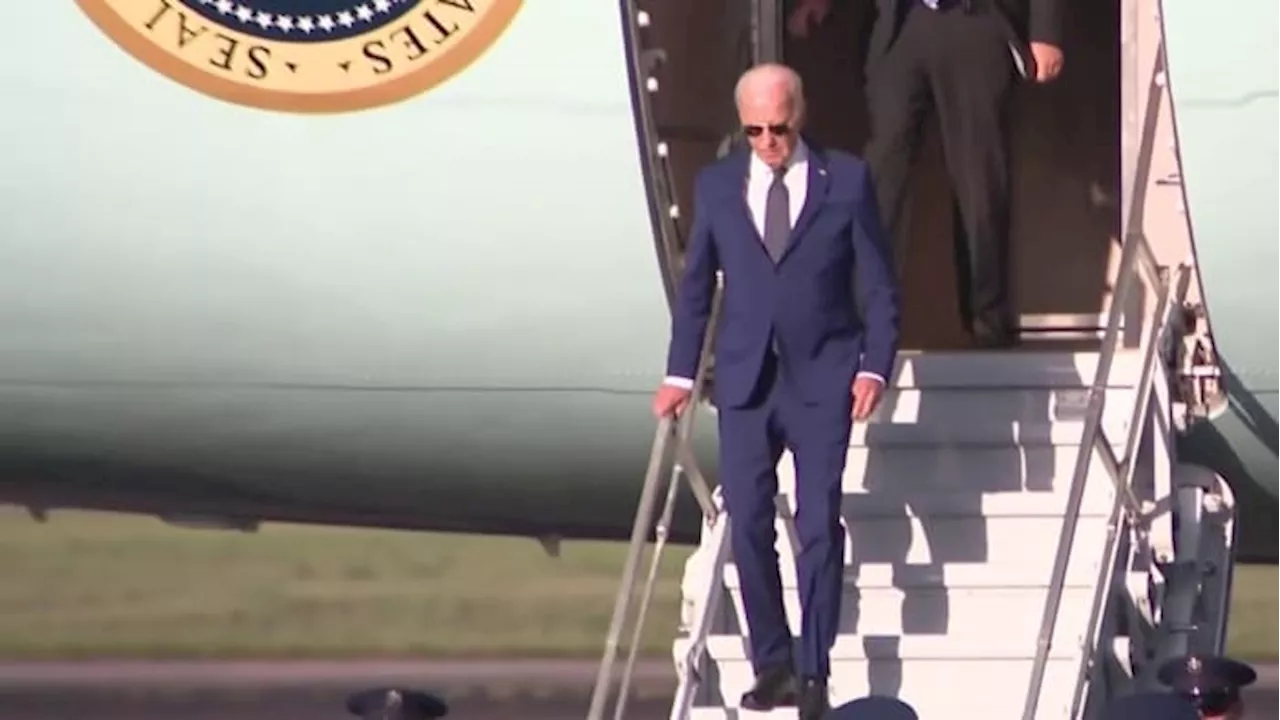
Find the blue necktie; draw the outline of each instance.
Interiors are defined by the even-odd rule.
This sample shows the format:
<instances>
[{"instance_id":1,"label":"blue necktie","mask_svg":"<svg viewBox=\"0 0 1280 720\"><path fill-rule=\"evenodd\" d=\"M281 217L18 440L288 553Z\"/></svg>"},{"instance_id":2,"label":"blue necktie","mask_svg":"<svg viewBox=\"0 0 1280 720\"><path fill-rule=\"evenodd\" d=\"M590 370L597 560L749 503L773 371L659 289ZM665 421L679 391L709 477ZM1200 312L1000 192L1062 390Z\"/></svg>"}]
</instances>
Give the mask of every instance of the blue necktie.
<instances>
[{"instance_id":1,"label":"blue necktie","mask_svg":"<svg viewBox=\"0 0 1280 720\"><path fill-rule=\"evenodd\" d=\"M762 238L766 250L775 263L779 262L788 245L791 231L790 222L789 193L784 181L786 169L774 170L774 177L768 191L765 207Z\"/></svg>"}]
</instances>

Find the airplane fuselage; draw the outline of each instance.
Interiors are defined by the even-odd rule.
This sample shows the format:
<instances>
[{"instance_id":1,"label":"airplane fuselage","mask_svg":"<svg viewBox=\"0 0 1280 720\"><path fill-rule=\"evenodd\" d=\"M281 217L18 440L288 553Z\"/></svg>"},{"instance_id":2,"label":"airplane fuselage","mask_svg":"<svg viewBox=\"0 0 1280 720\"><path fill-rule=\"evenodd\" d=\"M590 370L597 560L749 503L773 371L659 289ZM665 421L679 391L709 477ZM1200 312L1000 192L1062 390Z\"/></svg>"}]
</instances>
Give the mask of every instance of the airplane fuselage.
<instances>
[{"instance_id":1,"label":"airplane fuselage","mask_svg":"<svg viewBox=\"0 0 1280 720\"><path fill-rule=\"evenodd\" d=\"M314 78L337 98L322 112L276 112L291 102L286 79L255 96L188 87L192 70L156 72L81 10L119 2L23 3L10 53L45 60L0 68L8 102L0 123L5 162L0 187L0 498L36 508L94 507L164 515L295 521L577 538L625 538L653 433L647 400L662 371L669 314L654 230L646 169L638 147L629 45L617 4L564 0L523 3L511 22L418 94L339 111L359 82L334 70ZM1250 326L1277 327L1273 290L1264 306L1247 298L1216 304L1214 274L1205 287L1221 359L1250 365L1236 394L1261 405L1274 429L1276 357L1247 351ZM200 72L226 45L213 18L175 0L154 0L156 12L184 13L171 51ZM1234 468L1233 482L1263 483L1275 505L1276 452L1248 452L1227 419L1211 423L1227 439L1201 462ZM419 3L447 25L501 3ZM695 539L698 519L687 501L678 519L676 539ZM1231 240L1243 252L1273 240L1261 226ZM699 430L699 447L712 466L715 427L708 417ZM1274 260L1252 282L1276 283ZM402 33L396 52L411 52L415 41ZM375 62L360 83L377 83Z\"/></svg>"},{"instance_id":2,"label":"airplane fuselage","mask_svg":"<svg viewBox=\"0 0 1280 720\"><path fill-rule=\"evenodd\" d=\"M19 52L34 54L56 41L80 60L7 73L6 86L24 89L4 119L6 164L2 363L6 492L78 505L81 497L110 505L468 531L610 535L625 519L651 434L646 405L663 352L666 314L638 154L617 7L560 2L561 10L527 7L473 69L425 96L377 110L333 115L285 115L219 102L159 76L114 46L70 1L32 7Z\"/></svg>"}]
</instances>

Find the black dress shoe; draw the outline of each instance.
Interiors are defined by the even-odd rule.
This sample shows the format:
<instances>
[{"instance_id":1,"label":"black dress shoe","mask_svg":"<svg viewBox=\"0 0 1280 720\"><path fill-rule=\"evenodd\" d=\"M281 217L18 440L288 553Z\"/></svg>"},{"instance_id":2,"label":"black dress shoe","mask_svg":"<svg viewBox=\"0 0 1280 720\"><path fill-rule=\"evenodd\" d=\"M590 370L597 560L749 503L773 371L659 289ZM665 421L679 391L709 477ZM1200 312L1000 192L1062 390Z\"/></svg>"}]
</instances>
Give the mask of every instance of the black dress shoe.
<instances>
[{"instance_id":1,"label":"black dress shoe","mask_svg":"<svg viewBox=\"0 0 1280 720\"><path fill-rule=\"evenodd\" d=\"M789 667L782 666L763 670L757 675L754 686L742 696L739 705L742 709L754 711L768 711L781 706L795 706L797 702L797 685L795 675Z\"/></svg>"},{"instance_id":2,"label":"black dress shoe","mask_svg":"<svg viewBox=\"0 0 1280 720\"><path fill-rule=\"evenodd\" d=\"M975 320L972 329L972 336L975 347L982 349L999 349L1012 347L1017 344L1017 336L1006 323L992 323Z\"/></svg>"},{"instance_id":3,"label":"black dress shoe","mask_svg":"<svg viewBox=\"0 0 1280 720\"><path fill-rule=\"evenodd\" d=\"M830 708L829 703L828 691L826 682L812 679L807 679L802 683L799 694L798 710L799 720L822 720Z\"/></svg>"}]
</instances>

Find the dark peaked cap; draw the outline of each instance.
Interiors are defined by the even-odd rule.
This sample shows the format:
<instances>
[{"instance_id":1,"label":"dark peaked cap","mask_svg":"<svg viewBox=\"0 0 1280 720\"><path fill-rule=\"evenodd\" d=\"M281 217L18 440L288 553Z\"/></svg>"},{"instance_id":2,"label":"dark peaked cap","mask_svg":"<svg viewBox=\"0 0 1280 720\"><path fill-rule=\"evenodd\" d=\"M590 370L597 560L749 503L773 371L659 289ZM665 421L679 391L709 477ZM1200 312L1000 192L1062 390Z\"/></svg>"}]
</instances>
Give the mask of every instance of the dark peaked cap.
<instances>
[{"instance_id":1,"label":"dark peaked cap","mask_svg":"<svg viewBox=\"0 0 1280 720\"><path fill-rule=\"evenodd\" d=\"M1241 688L1256 681L1256 672L1246 664L1221 656L1210 656L1190 655L1166 661L1159 669L1157 675L1160 682L1185 695L1197 697L1219 693L1237 694Z\"/></svg>"},{"instance_id":2,"label":"dark peaked cap","mask_svg":"<svg viewBox=\"0 0 1280 720\"><path fill-rule=\"evenodd\" d=\"M1167 692L1152 692L1122 696L1112 700L1104 709L1099 720L1200 720L1200 714L1190 702L1184 698Z\"/></svg>"},{"instance_id":3,"label":"dark peaked cap","mask_svg":"<svg viewBox=\"0 0 1280 720\"><path fill-rule=\"evenodd\" d=\"M447 705L440 699L427 693L402 689L382 688L364 691L353 694L347 699L347 708L349 712L365 720L434 720L445 716L448 711Z\"/></svg>"},{"instance_id":4,"label":"dark peaked cap","mask_svg":"<svg viewBox=\"0 0 1280 720\"><path fill-rule=\"evenodd\" d=\"M851 701L829 711L826 717L830 720L919 720L918 716L910 706L901 701L894 698L882 696L868 696Z\"/></svg>"}]
</instances>

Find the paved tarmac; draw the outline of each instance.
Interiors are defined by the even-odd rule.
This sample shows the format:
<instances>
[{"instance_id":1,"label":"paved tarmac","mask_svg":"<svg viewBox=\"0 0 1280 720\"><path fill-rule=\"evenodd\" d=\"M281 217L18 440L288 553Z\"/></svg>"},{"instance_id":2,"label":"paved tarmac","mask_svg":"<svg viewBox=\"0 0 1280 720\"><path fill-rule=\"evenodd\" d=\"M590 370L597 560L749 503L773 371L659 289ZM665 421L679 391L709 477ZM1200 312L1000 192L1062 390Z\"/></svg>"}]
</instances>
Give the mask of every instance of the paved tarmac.
<instances>
[{"instance_id":1,"label":"paved tarmac","mask_svg":"<svg viewBox=\"0 0 1280 720\"><path fill-rule=\"evenodd\" d=\"M450 703L449 719L518 720L573 720L585 717L596 666L590 661L499 660L456 662L174 662L0 663L0 717L4 720L350 720L343 707L348 691L367 687L407 685L438 693ZM673 673L669 662L649 661L639 666L629 720L665 719L673 683ZM1273 665L1259 667L1259 682L1247 693L1248 720L1274 720L1277 715L1277 668Z\"/></svg>"},{"instance_id":2,"label":"paved tarmac","mask_svg":"<svg viewBox=\"0 0 1280 720\"><path fill-rule=\"evenodd\" d=\"M359 661L223 662L86 662L0 663L0 720L350 720L344 705L350 691L373 687L409 687L429 691L445 699L450 708L448 719L515 720L580 720L586 716L597 663L588 661L529 660L444 662ZM648 661L638 664L629 719L665 718L674 685L674 673L670 662Z\"/></svg>"}]
</instances>

